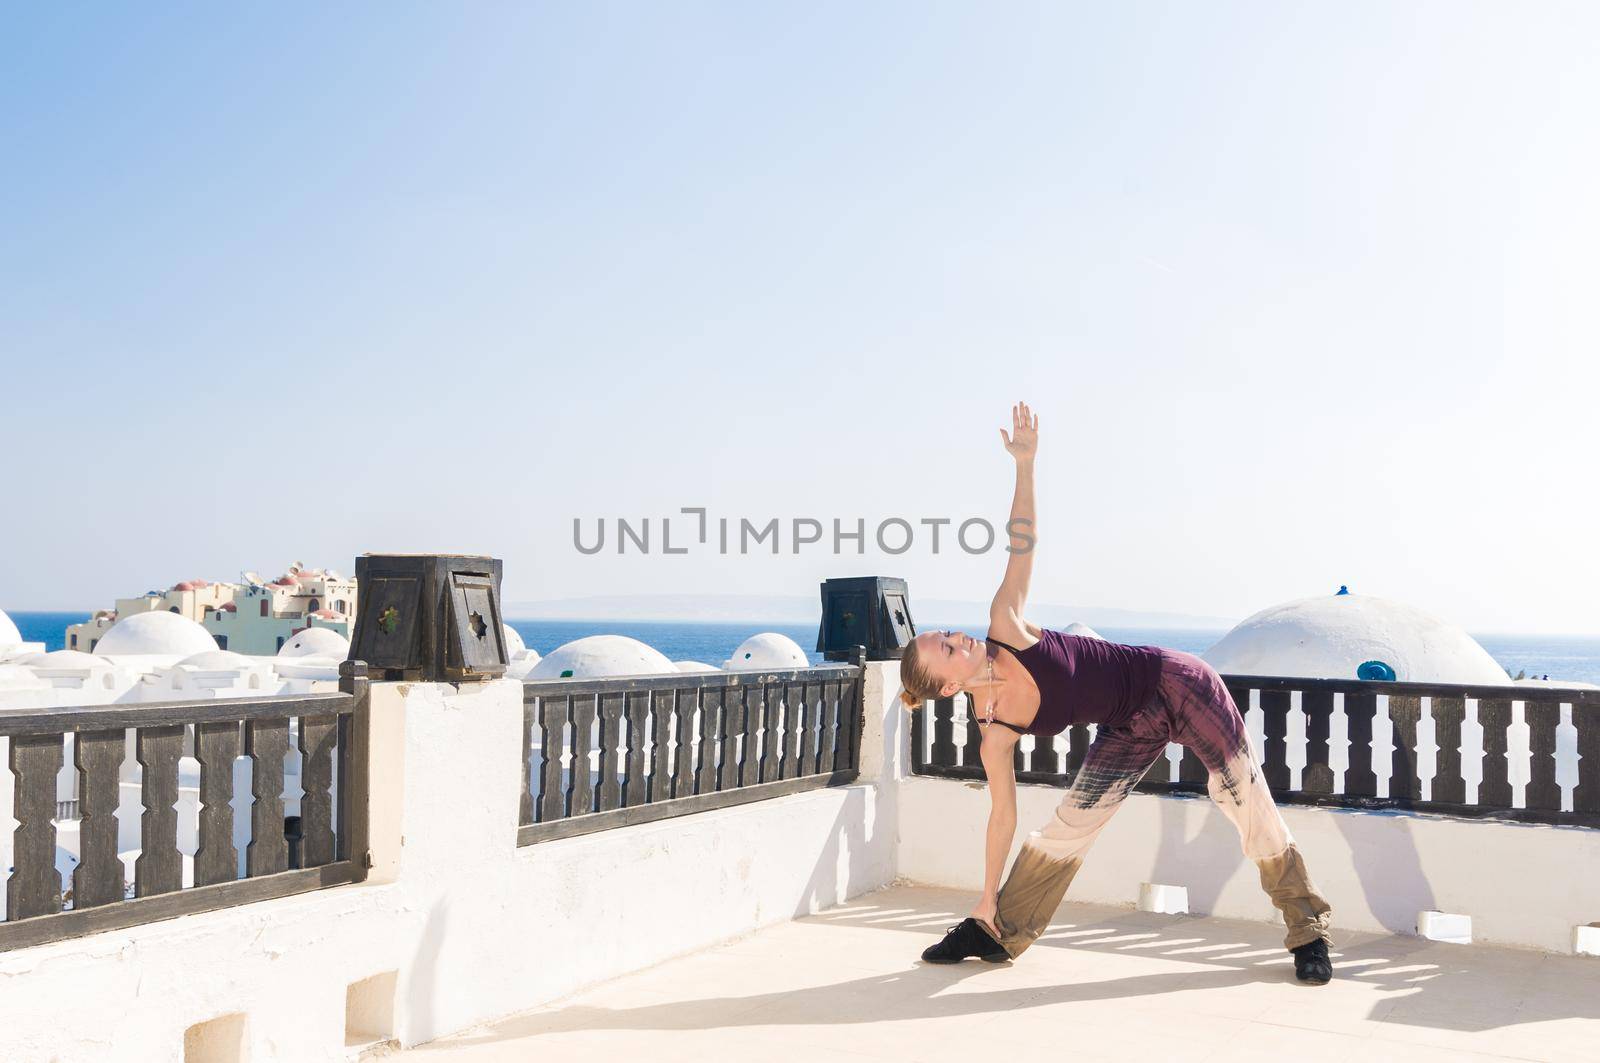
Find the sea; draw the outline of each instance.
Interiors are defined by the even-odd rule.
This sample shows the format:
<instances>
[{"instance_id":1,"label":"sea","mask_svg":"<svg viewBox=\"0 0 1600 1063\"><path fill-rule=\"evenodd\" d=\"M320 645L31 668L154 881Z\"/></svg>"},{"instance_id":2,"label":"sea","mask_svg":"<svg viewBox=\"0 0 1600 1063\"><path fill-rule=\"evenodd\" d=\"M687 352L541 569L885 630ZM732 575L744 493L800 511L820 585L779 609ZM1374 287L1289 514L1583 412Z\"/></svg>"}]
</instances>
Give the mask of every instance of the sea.
<instances>
[{"instance_id":1,"label":"sea","mask_svg":"<svg viewBox=\"0 0 1600 1063\"><path fill-rule=\"evenodd\" d=\"M757 632L772 631L791 637L816 664L823 658L815 651L817 624L738 622L616 620L509 620L529 648L544 654L577 638L598 634L614 634L639 639L673 660L694 660L721 666L744 639ZM1473 636L1513 677L1520 672L1535 677L1600 684L1600 637L1586 636L1481 634ZM1201 654L1223 636L1224 630L1176 629L1129 629L1102 627L1096 629L1109 640L1133 644L1156 645ZM25 641L45 643L47 650L63 649L65 626L85 620L88 614L79 612L10 612ZM971 625L936 622L922 626L923 630L947 628L973 631Z\"/></svg>"}]
</instances>

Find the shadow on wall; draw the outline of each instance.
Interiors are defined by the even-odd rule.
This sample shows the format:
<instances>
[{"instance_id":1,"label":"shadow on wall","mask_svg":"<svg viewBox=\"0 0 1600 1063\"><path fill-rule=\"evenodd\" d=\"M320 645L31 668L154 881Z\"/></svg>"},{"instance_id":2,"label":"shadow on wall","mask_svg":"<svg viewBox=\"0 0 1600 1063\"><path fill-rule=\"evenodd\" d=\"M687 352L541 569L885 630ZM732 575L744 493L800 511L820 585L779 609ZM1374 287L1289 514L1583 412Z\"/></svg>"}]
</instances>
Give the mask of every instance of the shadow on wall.
<instances>
[{"instance_id":1,"label":"shadow on wall","mask_svg":"<svg viewBox=\"0 0 1600 1063\"><path fill-rule=\"evenodd\" d=\"M1436 909L1434 892L1421 863L1414 839L1412 822L1405 814L1384 812L1362 813L1334 811L1333 821L1348 845L1368 909L1381 926L1395 933L1412 934L1416 932L1418 912ZM1362 831L1357 829L1360 817L1380 816L1391 821L1392 830Z\"/></svg>"},{"instance_id":2,"label":"shadow on wall","mask_svg":"<svg viewBox=\"0 0 1600 1063\"><path fill-rule=\"evenodd\" d=\"M842 855L869 854L886 831L892 839L897 833L893 791L862 785L849 788L830 828L827 841L818 853L811 873L792 915L805 916L844 902L848 896L886 885L892 876L887 868L881 868L872 862L851 859L847 865L846 878L841 882L839 867ZM869 793L876 796L869 829L866 816Z\"/></svg>"},{"instance_id":3,"label":"shadow on wall","mask_svg":"<svg viewBox=\"0 0 1600 1063\"><path fill-rule=\"evenodd\" d=\"M443 949L448 922L448 902L440 901L433 906L428 915L415 956L408 970L408 984L406 989L408 1024L407 1040L415 1040L420 1035L425 1038L438 1037L436 999L439 988L438 962Z\"/></svg>"},{"instance_id":4,"label":"shadow on wall","mask_svg":"<svg viewBox=\"0 0 1600 1063\"><path fill-rule=\"evenodd\" d=\"M1415 934L1417 912L1436 908L1434 893L1420 860L1409 819L1404 814L1327 811L1349 847L1366 906L1379 925L1394 933ZM1191 838L1186 835L1187 801L1211 801L1202 797L1163 796L1160 808L1161 831L1149 881L1182 885L1187 887L1190 911L1198 915L1214 912L1223 889L1237 874L1248 874L1254 884L1255 872L1239 851L1239 836L1231 823L1214 807L1206 809L1200 830ZM1377 831L1359 829L1358 817L1375 815L1391 820L1390 829ZM1313 880L1317 879L1318 854L1314 849L1304 852ZM1262 893L1263 918L1278 918ZM1218 860L1218 853L1236 853L1237 860ZM1336 903L1333 915L1337 929L1340 908Z\"/></svg>"},{"instance_id":5,"label":"shadow on wall","mask_svg":"<svg viewBox=\"0 0 1600 1063\"><path fill-rule=\"evenodd\" d=\"M1184 885L1187 890L1190 911L1199 914L1213 912L1224 887L1240 870L1244 863L1238 832L1209 798L1170 796L1160 798L1160 834L1148 881ZM1210 806L1202 817L1200 830L1192 839L1185 835L1185 820L1189 802L1202 802ZM1218 854L1233 853L1238 860L1220 860ZM1263 904L1270 904L1263 894Z\"/></svg>"}]
</instances>

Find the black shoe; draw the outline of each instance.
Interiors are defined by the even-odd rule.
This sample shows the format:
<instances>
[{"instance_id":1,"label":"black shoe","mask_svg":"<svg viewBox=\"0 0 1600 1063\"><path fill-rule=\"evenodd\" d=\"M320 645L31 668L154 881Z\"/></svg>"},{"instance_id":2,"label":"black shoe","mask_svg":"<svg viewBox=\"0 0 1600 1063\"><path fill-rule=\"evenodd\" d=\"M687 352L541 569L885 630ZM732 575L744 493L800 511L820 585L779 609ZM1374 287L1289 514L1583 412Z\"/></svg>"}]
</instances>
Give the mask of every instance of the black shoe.
<instances>
[{"instance_id":1,"label":"black shoe","mask_svg":"<svg viewBox=\"0 0 1600 1063\"><path fill-rule=\"evenodd\" d=\"M1325 984L1332 979L1332 967L1326 940L1319 938L1313 941L1290 950L1294 957L1296 978L1303 982L1318 985Z\"/></svg>"},{"instance_id":2,"label":"black shoe","mask_svg":"<svg viewBox=\"0 0 1600 1063\"><path fill-rule=\"evenodd\" d=\"M945 937L938 943L925 950L921 957L925 962L946 964L960 962L966 958L975 956L986 962L996 963L1008 961L1010 957L1003 947L991 936L975 918L969 917L960 923L947 929Z\"/></svg>"}]
</instances>

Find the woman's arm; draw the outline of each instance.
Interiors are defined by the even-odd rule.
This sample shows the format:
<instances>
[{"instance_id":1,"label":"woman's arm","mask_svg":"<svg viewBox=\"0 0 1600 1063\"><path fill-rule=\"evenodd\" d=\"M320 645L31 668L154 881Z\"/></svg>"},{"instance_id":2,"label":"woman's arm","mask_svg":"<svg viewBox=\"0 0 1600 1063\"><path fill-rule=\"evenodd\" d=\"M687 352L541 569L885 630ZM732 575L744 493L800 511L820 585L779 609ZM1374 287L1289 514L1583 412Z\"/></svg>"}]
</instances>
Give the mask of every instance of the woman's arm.
<instances>
[{"instance_id":1,"label":"woman's arm","mask_svg":"<svg viewBox=\"0 0 1600 1063\"><path fill-rule=\"evenodd\" d=\"M982 895L972 915L988 925L992 933L997 933L994 927L998 895L1005 864L1014 836L1017 824L1015 775L1013 750L1019 737L1016 733L991 724L985 730L980 749L980 755L987 778L991 804L986 833L985 852L985 870Z\"/></svg>"},{"instance_id":2,"label":"woman's arm","mask_svg":"<svg viewBox=\"0 0 1600 1063\"><path fill-rule=\"evenodd\" d=\"M1013 408L1013 431L1009 437L1003 428L1001 434L1007 451L1014 457L1016 465L1016 481L1010 516L1007 525L1009 559L1003 581L991 604L991 627L1013 635L1024 631L1022 619L1029 587L1037 536L1034 490L1034 460L1037 448L1037 417L1026 404L1020 403Z\"/></svg>"}]
</instances>

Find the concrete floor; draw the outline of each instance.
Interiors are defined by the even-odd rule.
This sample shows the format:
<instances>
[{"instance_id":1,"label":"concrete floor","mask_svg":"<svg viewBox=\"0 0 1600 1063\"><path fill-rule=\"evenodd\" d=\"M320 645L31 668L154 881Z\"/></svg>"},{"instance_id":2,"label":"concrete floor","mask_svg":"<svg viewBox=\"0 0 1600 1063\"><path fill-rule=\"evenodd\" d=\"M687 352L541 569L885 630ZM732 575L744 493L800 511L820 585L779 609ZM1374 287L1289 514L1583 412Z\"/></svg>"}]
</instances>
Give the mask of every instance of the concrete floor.
<instances>
[{"instance_id":1,"label":"concrete floor","mask_svg":"<svg viewBox=\"0 0 1600 1063\"><path fill-rule=\"evenodd\" d=\"M895 886L821 914L781 925L603 984L532 1012L411 1050L418 1063L456 1063L544 1059L705 1060L709 1059L990 1061L1007 1059L1142 1060L1336 1060L1340 1063L1513 1058L1547 1061L1600 1059L1600 960L1370 934L1339 934L1333 983L1320 988L1297 984L1278 928L1263 924L1067 904L1036 947L1012 964L925 965L917 955L970 909L972 894Z\"/></svg>"}]
</instances>

